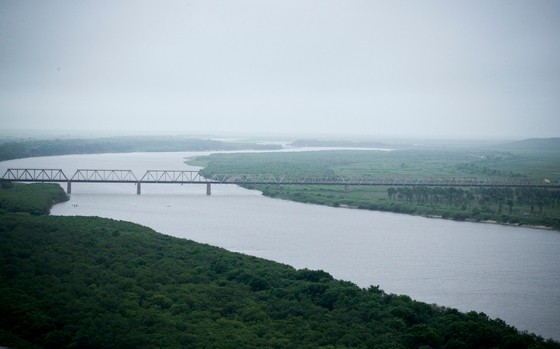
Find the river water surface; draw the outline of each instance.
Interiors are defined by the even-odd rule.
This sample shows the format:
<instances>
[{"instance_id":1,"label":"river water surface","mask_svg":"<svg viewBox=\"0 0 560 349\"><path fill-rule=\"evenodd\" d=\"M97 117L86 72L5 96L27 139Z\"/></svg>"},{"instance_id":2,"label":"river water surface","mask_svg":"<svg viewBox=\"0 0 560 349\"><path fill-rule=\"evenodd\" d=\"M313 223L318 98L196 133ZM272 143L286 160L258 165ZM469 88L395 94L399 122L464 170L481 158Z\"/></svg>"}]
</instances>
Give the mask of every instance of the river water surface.
<instances>
[{"instance_id":1,"label":"river water surface","mask_svg":"<svg viewBox=\"0 0 560 349\"><path fill-rule=\"evenodd\" d=\"M498 317L519 329L536 333L546 338L560 339L560 232L477 223L457 222L397 214L303 204L263 197L260 192L248 190L232 185L213 185L211 196L206 196L206 185L144 184L139 197L134 184L93 184L73 183L70 201L54 206L50 214L97 216L130 221L145 225L165 234L209 244L291 265L297 268L323 269L337 278L351 281L362 287L378 285L388 293L406 294L417 300L457 308L462 311L483 312L494 318ZM140 178L146 170L163 169L195 169L184 164L184 158L199 155L203 153L134 153L128 154L75 155L22 159L0 162L1 174L8 168L61 168L70 177L76 169L130 169Z\"/></svg>"}]
</instances>

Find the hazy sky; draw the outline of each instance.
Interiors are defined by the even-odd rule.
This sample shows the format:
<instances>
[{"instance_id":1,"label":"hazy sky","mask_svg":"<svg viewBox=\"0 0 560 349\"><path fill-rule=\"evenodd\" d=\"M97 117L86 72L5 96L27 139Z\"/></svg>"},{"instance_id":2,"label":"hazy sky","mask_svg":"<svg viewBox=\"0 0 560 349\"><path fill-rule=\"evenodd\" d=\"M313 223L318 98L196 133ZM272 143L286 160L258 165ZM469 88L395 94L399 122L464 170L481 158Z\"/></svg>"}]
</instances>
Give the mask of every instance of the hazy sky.
<instances>
[{"instance_id":1,"label":"hazy sky","mask_svg":"<svg viewBox=\"0 0 560 349\"><path fill-rule=\"evenodd\" d=\"M177 133L352 134L370 136L389 136L515 138L560 136L560 0L402 1L307 0L201 1L88 1L0 0L0 129L70 129L172 131Z\"/></svg>"}]
</instances>

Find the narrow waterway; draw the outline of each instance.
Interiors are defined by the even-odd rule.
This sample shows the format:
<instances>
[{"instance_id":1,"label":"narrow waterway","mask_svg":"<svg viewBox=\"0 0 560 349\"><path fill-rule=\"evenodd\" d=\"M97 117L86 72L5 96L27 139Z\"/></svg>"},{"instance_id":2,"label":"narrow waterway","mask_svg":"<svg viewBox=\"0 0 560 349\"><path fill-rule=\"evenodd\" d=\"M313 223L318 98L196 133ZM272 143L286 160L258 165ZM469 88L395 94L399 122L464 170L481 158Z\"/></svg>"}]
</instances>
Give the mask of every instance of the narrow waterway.
<instances>
[{"instance_id":1,"label":"narrow waterway","mask_svg":"<svg viewBox=\"0 0 560 349\"><path fill-rule=\"evenodd\" d=\"M500 318L522 330L534 332L546 338L560 338L560 233L553 231L475 223L457 222L396 214L309 205L262 197L259 192L247 190L231 185L214 185L211 196L206 196L206 185L142 185L142 195L138 196L134 184L89 184L73 183L71 201L54 206L51 215L92 215L136 222L168 235L189 239L288 264L298 268L322 269L341 279L352 281L362 287L378 285L388 293L406 294L417 300L457 308L463 311L473 310ZM74 155L13 160L0 163L1 174L8 168L60 168L71 175L77 168L130 169L140 176L148 169L189 169L183 159L202 153L135 153L129 154Z\"/></svg>"}]
</instances>

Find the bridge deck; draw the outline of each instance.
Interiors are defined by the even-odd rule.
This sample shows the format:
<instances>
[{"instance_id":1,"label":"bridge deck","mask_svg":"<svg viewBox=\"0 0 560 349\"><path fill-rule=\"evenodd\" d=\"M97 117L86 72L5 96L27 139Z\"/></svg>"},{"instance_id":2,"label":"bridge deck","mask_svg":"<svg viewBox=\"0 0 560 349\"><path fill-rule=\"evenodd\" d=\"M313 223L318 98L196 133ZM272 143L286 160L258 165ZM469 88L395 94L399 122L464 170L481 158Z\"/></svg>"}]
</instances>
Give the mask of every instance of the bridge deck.
<instances>
[{"instance_id":1,"label":"bridge deck","mask_svg":"<svg viewBox=\"0 0 560 349\"><path fill-rule=\"evenodd\" d=\"M419 178L401 177L344 177L338 176L332 177L310 176L277 176L261 174L216 174L207 178L197 171L167 170L149 170L139 179L131 170L111 169L78 169L70 178L60 169L8 169L2 177L2 180L32 182L100 183L169 184L221 184L252 185L326 185L401 186L480 187L523 187L560 188L560 183L553 183L545 179L508 178L446 177L423 177Z\"/></svg>"}]
</instances>

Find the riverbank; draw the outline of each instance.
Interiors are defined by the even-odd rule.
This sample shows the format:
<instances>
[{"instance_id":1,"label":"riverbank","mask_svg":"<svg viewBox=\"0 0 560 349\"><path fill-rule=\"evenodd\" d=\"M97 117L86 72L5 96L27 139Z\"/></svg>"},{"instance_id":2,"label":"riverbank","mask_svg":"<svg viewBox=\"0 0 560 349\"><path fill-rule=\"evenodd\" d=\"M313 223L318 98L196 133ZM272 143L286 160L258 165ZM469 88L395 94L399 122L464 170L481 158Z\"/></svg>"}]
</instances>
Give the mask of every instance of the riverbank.
<instances>
[{"instance_id":1,"label":"riverbank","mask_svg":"<svg viewBox=\"0 0 560 349\"><path fill-rule=\"evenodd\" d=\"M560 229L546 226L542 225L530 225L518 223L508 223L500 222L493 220L480 220L468 219L461 220L450 218L445 218L440 215L422 215L409 213L408 215L424 217L424 218L435 219L449 220L456 221L463 221L473 223L491 224L512 227L518 227L543 230L560 231ZM357 206L353 206L342 204L335 207L350 209L361 209ZM383 211L386 212L399 213L401 212ZM291 201L296 201L289 199L284 199Z\"/></svg>"},{"instance_id":2,"label":"riverbank","mask_svg":"<svg viewBox=\"0 0 560 349\"><path fill-rule=\"evenodd\" d=\"M560 231L560 227L556 227L541 225L537 225L518 223L501 222L494 220L480 220L468 218L464 218L458 219L450 217L445 217L441 215L428 214L404 213L400 209L396 211L379 209L372 209L346 204L331 204L319 203L312 200L308 201L301 197L282 197L266 194L261 191L262 195L267 197L295 202L314 204L339 208L376 211L383 212L388 212L413 216L423 217L429 219L448 220L452 221L489 224L512 227L528 228L533 229L556 231ZM254 190L261 190L256 186L243 186L247 189Z\"/></svg>"}]
</instances>

